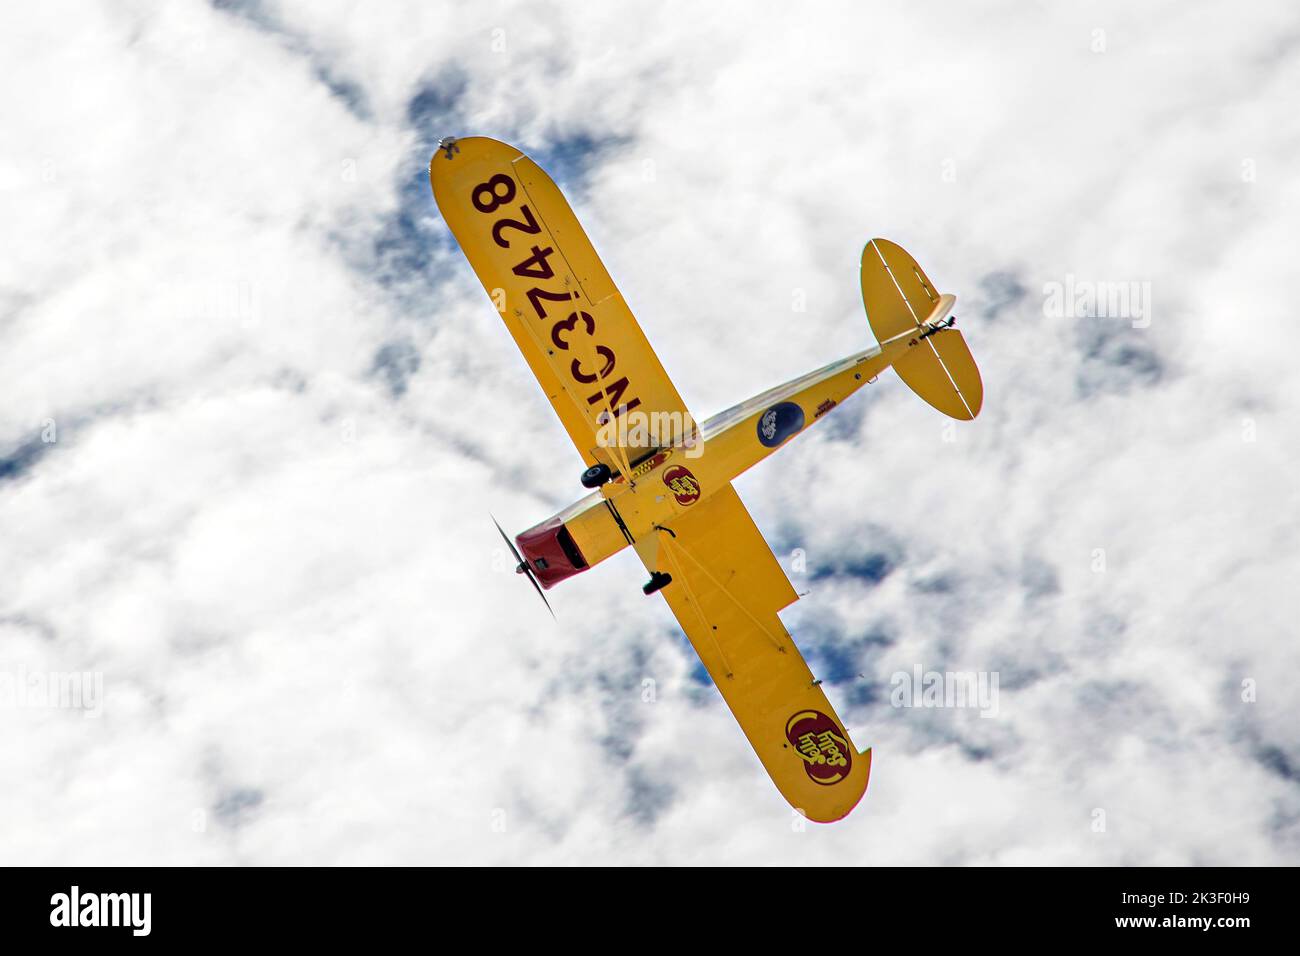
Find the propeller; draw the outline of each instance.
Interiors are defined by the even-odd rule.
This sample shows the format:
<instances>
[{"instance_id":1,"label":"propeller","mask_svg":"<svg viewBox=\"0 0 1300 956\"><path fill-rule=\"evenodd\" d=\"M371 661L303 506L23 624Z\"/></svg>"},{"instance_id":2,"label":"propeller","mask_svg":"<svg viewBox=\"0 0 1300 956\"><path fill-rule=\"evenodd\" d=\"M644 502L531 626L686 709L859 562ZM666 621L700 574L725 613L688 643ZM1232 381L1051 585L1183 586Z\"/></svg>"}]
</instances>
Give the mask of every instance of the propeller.
<instances>
[{"instance_id":1,"label":"propeller","mask_svg":"<svg viewBox=\"0 0 1300 956\"><path fill-rule=\"evenodd\" d=\"M550 606L540 585L528 564L522 557L511 540L506 534L494 516L491 517L498 531L517 561L515 572L526 576L547 608L554 620L555 618L554 612Z\"/></svg>"}]
</instances>

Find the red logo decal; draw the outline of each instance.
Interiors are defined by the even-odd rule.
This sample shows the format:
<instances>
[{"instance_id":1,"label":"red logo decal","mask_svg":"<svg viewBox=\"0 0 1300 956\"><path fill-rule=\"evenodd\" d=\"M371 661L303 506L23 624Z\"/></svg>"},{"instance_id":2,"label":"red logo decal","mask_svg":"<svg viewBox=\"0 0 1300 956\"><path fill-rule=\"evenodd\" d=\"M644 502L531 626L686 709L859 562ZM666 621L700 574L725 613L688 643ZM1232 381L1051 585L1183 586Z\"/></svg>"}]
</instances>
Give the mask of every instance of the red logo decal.
<instances>
[{"instance_id":1,"label":"red logo decal","mask_svg":"<svg viewBox=\"0 0 1300 956\"><path fill-rule=\"evenodd\" d=\"M699 482L691 472L683 466L678 465L665 469L661 479L673 494L679 504L684 506L694 504L701 496L701 490Z\"/></svg>"},{"instance_id":2,"label":"red logo decal","mask_svg":"<svg viewBox=\"0 0 1300 956\"><path fill-rule=\"evenodd\" d=\"M818 406L815 412L814 418L817 418L829 411L836 406L837 402L831 399L827 399Z\"/></svg>"},{"instance_id":3,"label":"red logo decal","mask_svg":"<svg viewBox=\"0 0 1300 956\"><path fill-rule=\"evenodd\" d=\"M836 783L848 776L853 760L852 750L843 731L833 719L818 711L806 710L797 713L790 718L786 727L786 737L800 759L809 778L818 784L829 785Z\"/></svg>"}]
</instances>

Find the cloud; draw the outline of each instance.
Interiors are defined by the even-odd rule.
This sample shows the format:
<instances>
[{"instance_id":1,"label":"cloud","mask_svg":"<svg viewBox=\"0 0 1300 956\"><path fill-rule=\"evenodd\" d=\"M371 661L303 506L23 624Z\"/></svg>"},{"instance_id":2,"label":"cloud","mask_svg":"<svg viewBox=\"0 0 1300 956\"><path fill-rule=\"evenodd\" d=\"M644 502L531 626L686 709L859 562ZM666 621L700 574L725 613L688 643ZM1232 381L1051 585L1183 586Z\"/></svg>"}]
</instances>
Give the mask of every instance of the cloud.
<instances>
[{"instance_id":1,"label":"cloud","mask_svg":"<svg viewBox=\"0 0 1300 956\"><path fill-rule=\"evenodd\" d=\"M1243 12L1200 3L1062 10L923 4L866 13L847 3L811 19L783 5L586 10L571 4L386 4L186 3L155 9L51 4L6 15L0 173L7 255L0 274L0 671L102 673L103 716L44 706L1 709L0 758L16 769L0 799L0 857L19 863L1296 863L1300 701L1296 688L1297 452L1289 436L1300 398L1289 364L1300 335L1283 305L1300 184L1293 170L1297 133L1283 123L1300 68L1283 3ZM550 593L561 623L553 625L512 571L487 513L515 532L577 498L580 463L436 213L424 168L438 136L489 134L524 146L560 181L689 406L702 417L868 342L855 276L862 243L875 234L897 239L949 290L987 386L981 419L952 429L889 373L736 485L803 592L785 620L874 763L868 798L843 824L802 830L768 782L663 603L640 595L641 565L627 553ZM999 714L891 706L890 676L915 668L999 673ZM1052 283L1149 284L1149 326L1086 309L1052 318L1044 307Z\"/></svg>"}]
</instances>

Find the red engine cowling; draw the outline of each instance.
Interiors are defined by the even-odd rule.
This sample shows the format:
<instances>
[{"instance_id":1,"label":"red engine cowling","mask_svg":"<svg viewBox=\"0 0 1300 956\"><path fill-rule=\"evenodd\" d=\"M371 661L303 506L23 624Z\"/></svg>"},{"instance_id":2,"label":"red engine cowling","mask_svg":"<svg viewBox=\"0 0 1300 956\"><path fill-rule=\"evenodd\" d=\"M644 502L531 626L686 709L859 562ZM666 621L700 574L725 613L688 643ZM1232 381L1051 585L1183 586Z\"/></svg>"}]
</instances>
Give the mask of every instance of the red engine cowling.
<instances>
[{"instance_id":1,"label":"red engine cowling","mask_svg":"<svg viewBox=\"0 0 1300 956\"><path fill-rule=\"evenodd\" d=\"M588 564L562 520L557 517L553 517L517 535L515 539L519 550L542 587L548 589L563 580L587 569Z\"/></svg>"}]
</instances>

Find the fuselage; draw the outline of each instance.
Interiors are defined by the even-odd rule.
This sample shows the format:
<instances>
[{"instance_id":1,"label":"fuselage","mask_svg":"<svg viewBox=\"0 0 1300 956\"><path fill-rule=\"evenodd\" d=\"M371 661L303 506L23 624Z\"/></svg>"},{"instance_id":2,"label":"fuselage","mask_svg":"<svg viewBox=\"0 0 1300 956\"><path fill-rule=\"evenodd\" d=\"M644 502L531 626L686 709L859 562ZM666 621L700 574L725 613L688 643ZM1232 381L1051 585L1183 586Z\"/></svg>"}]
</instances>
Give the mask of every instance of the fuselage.
<instances>
[{"instance_id":1,"label":"fuselage","mask_svg":"<svg viewBox=\"0 0 1300 956\"><path fill-rule=\"evenodd\" d=\"M910 344L900 339L855 354L762 393L708 419L690 438L662 448L628 449L630 475L619 474L602 487L516 537L519 549L543 587L549 588L653 534L655 527L667 524L826 416L831 410L886 369Z\"/></svg>"}]
</instances>

